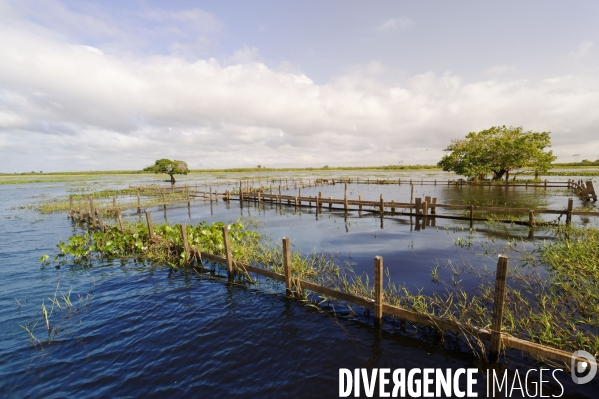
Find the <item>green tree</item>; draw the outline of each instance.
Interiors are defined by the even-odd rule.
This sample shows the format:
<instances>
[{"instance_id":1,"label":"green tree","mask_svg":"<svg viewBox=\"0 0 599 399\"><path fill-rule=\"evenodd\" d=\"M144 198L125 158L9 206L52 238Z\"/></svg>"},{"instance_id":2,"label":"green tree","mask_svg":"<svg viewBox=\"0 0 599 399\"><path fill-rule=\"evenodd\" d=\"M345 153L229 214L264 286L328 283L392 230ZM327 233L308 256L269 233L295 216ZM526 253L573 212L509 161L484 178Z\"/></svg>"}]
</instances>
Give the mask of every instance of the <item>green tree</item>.
<instances>
[{"instance_id":1,"label":"green tree","mask_svg":"<svg viewBox=\"0 0 599 399\"><path fill-rule=\"evenodd\" d=\"M186 175L188 172L188 167L186 162L178 160L163 159L156 160L154 165L147 167L142 170L157 173L164 173L169 175L171 180L171 184L175 184L176 181L174 177L175 174L182 174Z\"/></svg>"},{"instance_id":2,"label":"green tree","mask_svg":"<svg viewBox=\"0 0 599 399\"><path fill-rule=\"evenodd\" d=\"M498 180L505 176L507 182L511 171L526 168L532 168L537 179L539 174L552 168L552 162L557 158L552 152L544 150L551 145L550 132L524 132L521 127L510 127L502 126L468 134L465 139L455 140L444 150L451 152L442 158L438 165L446 171L451 171L475 179L481 179L492 173L494 180Z\"/></svg>"}]
</instances>

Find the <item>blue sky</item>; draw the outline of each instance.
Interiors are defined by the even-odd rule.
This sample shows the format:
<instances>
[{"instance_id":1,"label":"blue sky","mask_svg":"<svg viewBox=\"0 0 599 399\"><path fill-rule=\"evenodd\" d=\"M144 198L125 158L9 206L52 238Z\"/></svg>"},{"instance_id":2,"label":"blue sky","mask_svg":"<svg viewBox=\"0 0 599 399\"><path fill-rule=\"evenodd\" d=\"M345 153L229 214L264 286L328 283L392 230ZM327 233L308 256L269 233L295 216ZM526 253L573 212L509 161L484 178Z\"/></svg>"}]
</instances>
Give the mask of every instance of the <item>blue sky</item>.
<instances>
[{"instance_id":1,"label":"blue sky","mask_svg":"<svg viewBox=\"0 0 599 399\"><path fill-rule=\"evenodd\" d=\"M499 2L335 1L108 1L0 0L0 172L117 169L139 169L162 157L185 159L192 168L205 167L361 165L436 163L451 140L495 125L522 126L525 130L552 131L553 149L561 161L599 158L599 3L592 1L503 1Z\"/></svg>"}]
</instances>

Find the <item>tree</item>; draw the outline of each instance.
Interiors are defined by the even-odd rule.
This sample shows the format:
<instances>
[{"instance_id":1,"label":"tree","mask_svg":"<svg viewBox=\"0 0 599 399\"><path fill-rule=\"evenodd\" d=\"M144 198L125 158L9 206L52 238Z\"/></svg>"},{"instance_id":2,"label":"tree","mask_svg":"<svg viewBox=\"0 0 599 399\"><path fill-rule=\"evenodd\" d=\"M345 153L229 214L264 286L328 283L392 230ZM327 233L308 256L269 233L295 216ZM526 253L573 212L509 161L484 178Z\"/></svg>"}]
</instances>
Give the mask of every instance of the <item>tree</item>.
<instances>
[{"instance_id":1,"label":"tree","mask_svg":"<svg viewBox=\"0 0 599 399\"><path fill-rule=\"evenodd\" d=\"M186 175L188 172L188 167L186 162L178 160L171 160L162 158L156 161L154 165L147 167L142 170L157 173L164 173L169 175L171 180L171 184L175 184L174 174L182 174Z\"/></svg>"},{"instance_id":2,"label":"tree","mask_svg":"<svg viewBox=\"0 0 599 399\"><path fill-rule=\"evenodd\" d=\"M499 180L505 175L507 182L510 171L530 167L535 173L535 178L538 178L539 173L547 171L552 167L552 163L557 157L553 155L552 151L545 152L545 148L551 145L550 132L524 132L521 127L510 127L502 126L468 134L465 139L455 140L444 150L452 152L444 156L438 164L445 171L451 171L475 179L482 179L492 172L494 180Z\"/></svg>"}]
</instances>

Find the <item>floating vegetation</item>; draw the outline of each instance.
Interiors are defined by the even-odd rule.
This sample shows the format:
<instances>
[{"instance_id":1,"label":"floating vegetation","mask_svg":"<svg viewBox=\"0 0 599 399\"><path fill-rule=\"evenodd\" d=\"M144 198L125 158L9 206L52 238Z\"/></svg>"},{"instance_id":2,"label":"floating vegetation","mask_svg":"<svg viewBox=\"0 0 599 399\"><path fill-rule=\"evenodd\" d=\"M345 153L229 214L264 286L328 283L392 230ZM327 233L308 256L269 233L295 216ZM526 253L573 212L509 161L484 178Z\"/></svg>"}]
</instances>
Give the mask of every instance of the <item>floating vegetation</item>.
<instances>
[{"instance_id":1,"label":"floating vegetation","mask_svg":"<svg viewBox=\"0 0 599 399\"><path fill-rule=\"evenodd\" d=\"M140 222L135 224L128 224L123 232L115 227L108 228L105 232L91 231L82 234L69 237L68 242L61 242L57 245L61 252L53 261L60 261L59 265L67 262L69 256L78 264L85 263L98 258L136 258L166 265L176 268L192 264L195 260L185 253L182 236L178 225L161 224L153 227L153 236L150 236L148 228L146 224ZM209 224L203 222L196 226L186 226L189 246L196 251L204 251L218 255L224 255L224 241L222 231L224 223L220 222ZM239 257L256 243L259 238L258 233L247 230L241 221L229 225L229 237L231 241L233 256ZM48 263L47 258L43 257L43 262Z\"/></svg>"},{"instance_id":2,"label":"floating vegetation","mask_svg":"<svg viewBox=\"0 0 599 399\"><path fill-rule=\"evenodd\" d=\"M478 251L484 246L483 254L491 259L499 252L509 251L514 254L508 274L508 283L504 313L503 331L518 337L565 350L583 349L598 356L599 350L599 231L595 229L580 229L573 227L557 227L556 241L551 243L537 243L534 251L529 251L524 242L512 239L504 249L492 248L493 242L476 240L472 233L465 239L455 240L455 245L465 249ZM58 244L61 254L55 258L59 265L66 264L69 256L77 264L88 265L92 259L122 257L178 268L199 265L198 250L224 256L223 222L208 224L203 222L196 226L185 226L191 252L185 253L179 226L166 224L156 226L152 238L145 223L129 224L123 232L113 227L104 232L89 232L71 237L67 241ZM490 328L493 305L494 267L481 269L465 262L460 266L449 261L444 267L436 265L431 274L435 283L445 287L445 291L428 295L412 291L405 286L392 283L387 269L388 282L384 291L384 301L389 304L458 322L466 326ZM304 255L296 251L291 251L292 277L308 280L324 286L368 298L374 298L374 289L368 274L357 275L348 264L339 266L333 256L315 253ZM272 243L268 238L248 229L244 223L238 221L229 225L229 237L234 260L282 273L283 257L280 245ZM480 281L478 288L469 292L460 287L465 273L475 275ZM320 302L330 300L320 294ZM40 260L47 264L49 259L44 256Z\"/></svg>"}]
</instances>

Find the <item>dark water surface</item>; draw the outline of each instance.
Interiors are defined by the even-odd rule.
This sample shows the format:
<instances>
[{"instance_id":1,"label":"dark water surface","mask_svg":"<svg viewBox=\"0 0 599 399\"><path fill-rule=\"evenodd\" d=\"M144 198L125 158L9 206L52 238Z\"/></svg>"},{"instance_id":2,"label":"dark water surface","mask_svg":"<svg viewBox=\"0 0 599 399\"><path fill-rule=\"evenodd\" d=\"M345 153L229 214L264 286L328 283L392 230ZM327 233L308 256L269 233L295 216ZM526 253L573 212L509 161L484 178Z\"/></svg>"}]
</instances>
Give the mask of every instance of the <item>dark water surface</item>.
<instances>
[{"instance_id":1,"label":"dark water surface","mask_svg":"<svg viewBox=\"0 0 599 399\"><path fill-rule=\"evenodd\" d=\"M368 313L353 314L340 305L317 308L309 303L286 298L279 284L263 281L254 287L229 282L217 273L201 275L172 271L165 267L141 265L131 261L96 262L90 269L72 265L56 269L51 265L43 268L37 258L44 254L55 255L57 242L82 231L63 214L44 215L17 207L49 197L63 196L75 189L89 189L89 184L72 182L0 186L0 397L209 397L228 396L248 398L291 397L321 398L338 397L339 368L462 368L483 366L461 346L418 330L401 331L396 323L388 319L382 332L375 329ZM349 262L357 272L372 275L374 255L382 255L392 281L428 293L444 291L444 285L431 283L431 268L441 265L440 275L449 278L448 262L458 265L468 263L477 268L495 269L496 256L512 237L528 238L528 228L514 225L478 223L470 234L468 222L443 219L419 231L409 216L389 216L383 220L366 212L327 211L317 217L313 209L297 213L291 208L266 205L259 208L220 201L167 209L166 218L169 222L232 221L242 216L260 220L259 230L268 233L274 242L288 235L297 249L307 253L315 250L335 254L339 262ZM415 196L437 196L440 203L463 203L474 197L478 202L558 209L564 207L569 194L562 190L471 189L440 186L415 186ZM382 192L386 200L409 201L410 186L349 185L348 197L377 200ZM57 332L50 342L41 313L42 301L49 311L55 294L59 299L71 289L72 308L55 309L50 319ZM564 397L596 397L597 383L576 387L563 371ZM107 177L94 182L91 188L126 187L148 177ZM510 373L539 367L511 351L506 363ZM343 196L343 185L302 189L302 195ZM481 282L475 274L464 272L460 274L462 288L473 289ZM28 333L20 325L33 329L33 334L42 344L31 345ZM163 209L152 209L156 223L164 219ZM558 384L544 389L544 394L560 394ZM537 228L535 238L551 237L549 232ZM484 379L479 379L479 397L485 397ZM516 245L533 248L530 242L520 240ZM455 244L461 240L473 243L467 248ZM129 212L126 217L134 219L139 216Z\"/></svg>"}]
</instances>

